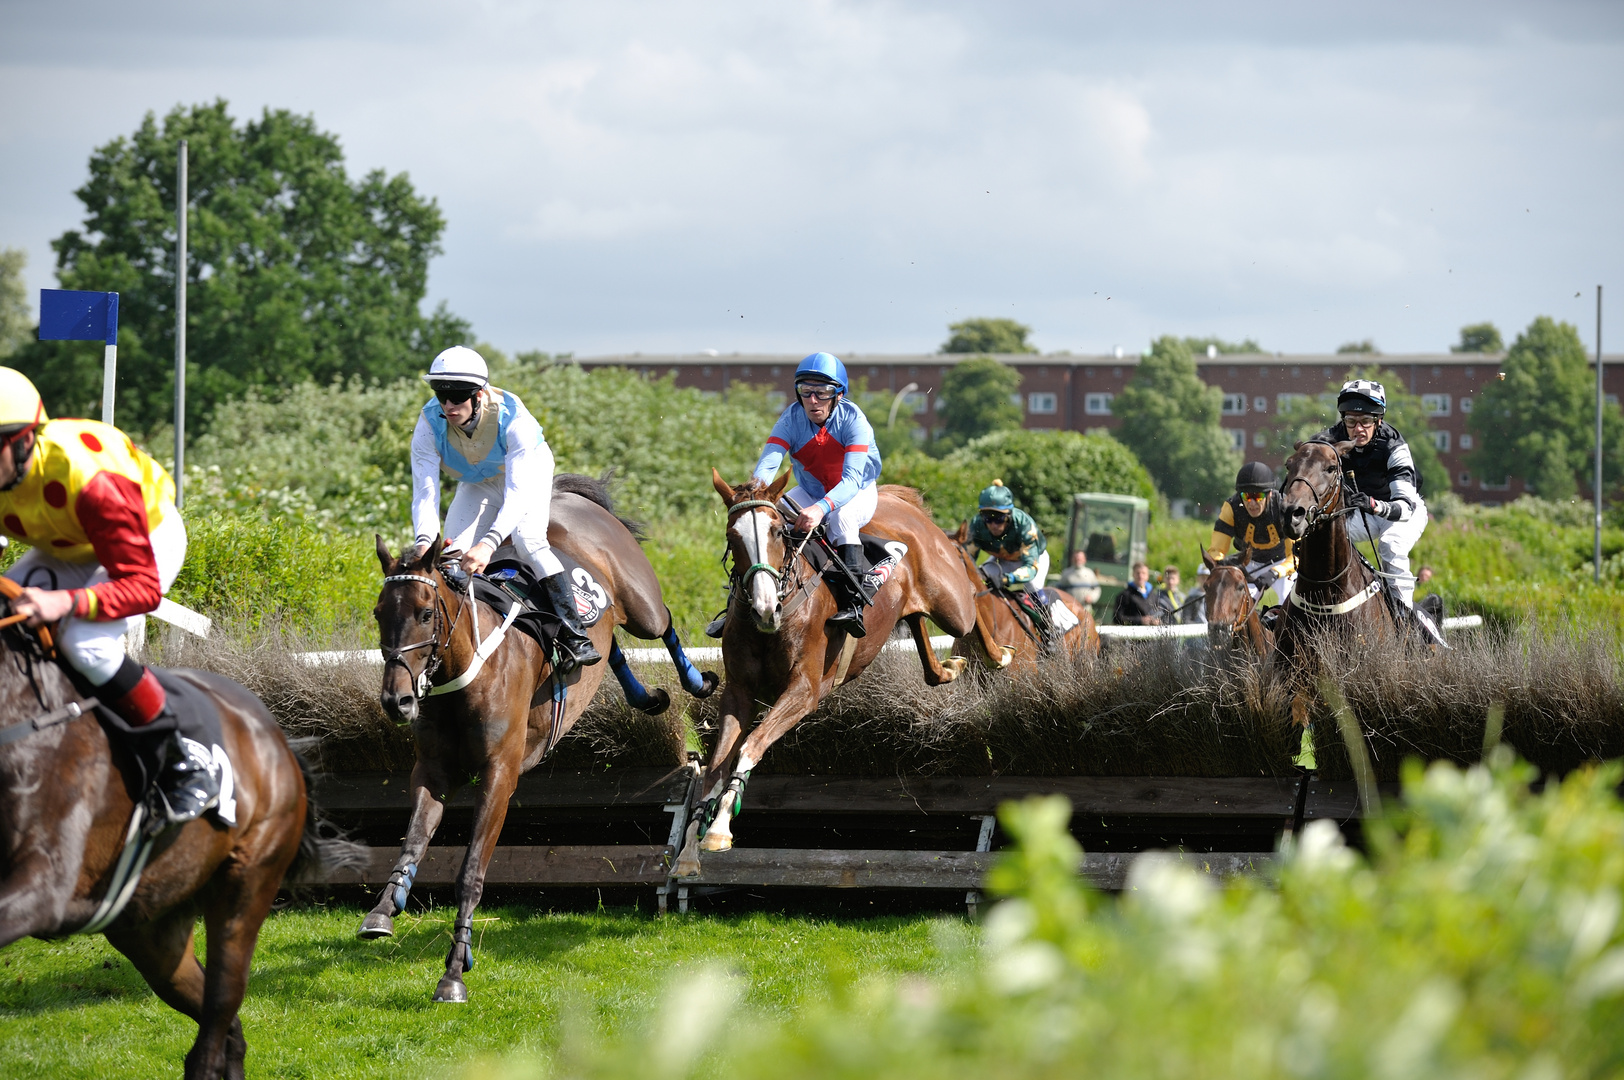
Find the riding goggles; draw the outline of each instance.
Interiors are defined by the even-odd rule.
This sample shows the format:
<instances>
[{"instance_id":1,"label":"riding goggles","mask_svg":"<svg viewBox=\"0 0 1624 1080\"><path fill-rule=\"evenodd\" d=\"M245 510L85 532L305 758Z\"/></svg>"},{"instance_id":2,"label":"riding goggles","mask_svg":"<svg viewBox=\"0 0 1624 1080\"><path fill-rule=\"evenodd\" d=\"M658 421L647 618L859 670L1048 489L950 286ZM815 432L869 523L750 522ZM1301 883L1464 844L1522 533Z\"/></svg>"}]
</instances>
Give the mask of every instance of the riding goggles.
<instances>
[{"instance_id":1,"label":"riding goggles","mask_svg":"<svg viewBox=\"0 0 1624 1080\"><path fill-rule=\"evenodd\" d=\"M797 395L801 398L814 398L820 401L830 401L837 397L841 392L839 387L821 383L797 383L795 388Z\"/></svg>"},{"instance_id":2,"label":"riding goggles","mask_svg":"<svg viewBox=\"0 0 1624 1080\"><path fill-rule=\"evenodd\" d=\"M1267 500L1270 493L1266 491L1258 492L1249 492L1242 492L1242 498L1248 502L1262 502Z\"/></svg>"},{"instance_id":3,"label":"riding goggles","mask_svg":"<svg viewBox=\"0 0 1624 1080\"><path fill-rule=\"evenodd\" d=\"M1355 427L1364 428L1368 427L1373 429L1378 426L1381 421L1379 417L1368 414L1357 414L1350 413L1342 415L1344 426L1350 429Z\"/></svg>"},{"instance_id":4,"label":"riding goggles","mask_svg":"<svg viewBox=\"0 0 1624 1080\"><path fill-rule=\"evenodd\" d=\"M979 510L980 517L987 522L1003 522L1009 520L1010 515L1007 511L988 509Z\"/></svg>"},{"instance_id":5,"label":"riding goggles","mask_svg":"<svg viewBox=\"0 0 1624 1080\"><path fill-rule=\"evenodd\" d=\"M470 383L458 381L438 381L429 383L436 399L443 403L454 404L461 404L466 402L480 391L481 387Z\"/></svg>"}]
</instances>

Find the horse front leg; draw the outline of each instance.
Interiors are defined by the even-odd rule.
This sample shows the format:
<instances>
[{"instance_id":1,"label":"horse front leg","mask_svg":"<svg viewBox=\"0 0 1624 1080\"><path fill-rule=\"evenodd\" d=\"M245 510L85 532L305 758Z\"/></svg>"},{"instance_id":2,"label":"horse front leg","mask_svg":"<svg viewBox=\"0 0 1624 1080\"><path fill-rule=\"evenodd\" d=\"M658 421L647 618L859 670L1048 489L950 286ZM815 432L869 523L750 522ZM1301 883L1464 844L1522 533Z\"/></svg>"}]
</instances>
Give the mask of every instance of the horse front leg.
<instances>
[{"instance_id":1,"label":"horse front leg","mask_svg":"<svg viewBox=\"0 0 1624 1080\"><path fill-rule=\"evenodd\" d=\"M925 680L928 685L934 686L953 681L962 673L967 663L966 657L950 656L945 663L938 660L930 641L924 615L918 613L905 617L923 667ZM978 631L982 621L978 619L976 623ZM984 644L989 635L983 633Z\"/></svg>"},{"instance_id":2,"label":"horse front leg","mask_svg":"<svg viewBox=\"0 0 1624 1080\"><path fill-rule=\"evenodd\" d=\"M767 749L816 707L818 701L817 684L804 666L797 670L788 687L755 725L740 747L731 776L719 792L713 818L700 844L702 851L719 852L730 850L732 846L731 819L742 810L742 795L750 773L761 760Z\"/></svg>"},{"instance_id":3,"label":"horse front leg","mask_svg":"<svg viewBox=\"0 0 1624 1080\"><path fill-rule=\"evenodd\" d=\"M432 838L443 816L445 800L452 794L449 770L441 760L427 758L425 748L420 746L411 781L413 808L407 834L402 844L401 852L377 903L364 919L357 936L367 940L393 936L394 917L404 909L417 872Z\"/></svg>"},{"instance_id":4,"label":"horse front leg","mask_svg":"<svg viewBox=\"0 0 1624 1080\"><path fill-rule=\"evenodd\" d=\"M444 974L437 985L432 999L436 1002L465 1003L468 996L462 975L473 968L472 935L472 913L481 900L485 878L519 774L513 758L492 756L479 787L473 833L458 878L458 908Z\"/></svg>"},{"instance_id":5,"label":"horse front leg","mask_svg":"<svg viewBox=\"0 0 1624 1080\"><path fill-rule=\"evenodd\" d=\"M701 830L708 827L725 785L727 765L733 758L742 739L743 723L754 714L750 695L739 681L730 679L724 686L720 700L720 713L718 733L701 788L700 805L690 817L684 836L683 847L673 867L675 877L697 877L700 872L699 848Z\"/></svg>"}]
</instances>

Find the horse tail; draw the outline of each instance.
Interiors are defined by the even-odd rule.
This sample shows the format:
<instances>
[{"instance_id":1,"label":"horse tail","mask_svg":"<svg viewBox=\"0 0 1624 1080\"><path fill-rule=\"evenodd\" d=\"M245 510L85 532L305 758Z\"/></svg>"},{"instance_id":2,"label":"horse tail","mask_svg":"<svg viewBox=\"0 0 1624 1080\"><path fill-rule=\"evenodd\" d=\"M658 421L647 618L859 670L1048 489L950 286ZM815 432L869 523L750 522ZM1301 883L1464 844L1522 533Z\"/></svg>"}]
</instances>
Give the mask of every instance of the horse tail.
<instances>
[{"instance_id":1,"label":"horse tail","mask_svg":"<svg viewBox=\"0 0 1624 1080\"><path fill-rule=\"evenodd\" d=\"M915 488L907 486L894 484L885 484L880 486L880 493L890 495L914 506L929 515L929 509L922 494Z\"/></svg>"},{"instance_id":2,"label":"horse tail","mask_svg":"<svg viewBox=\"0 0 1624 1080\"><path fill-rule=\"evenodd\" d=\"M326 871L339 870L364 871L370 864L366 845L349 840L347 836L324 818L313 795L314 777L310 762L298 749L290 747L303 778L307 801L306 817L298 850L284 877L285 884L294 884L322 879Z\"/></svg>"},{"instance_id":3,"label":"horse tail","mask_svg":"<svg viewBox=\"0 0 1624 1080\"><path fill-rule=\"evenodd\" d=\"M616 512L610 489L615 473L614 467L609 467L598 478L572 473L556 473L553 480L553 493L565 492L577 495L594 503L610 513L639 541L647 539L646 525L642 522L622 515Z\"/></svg>"}]
</instances>

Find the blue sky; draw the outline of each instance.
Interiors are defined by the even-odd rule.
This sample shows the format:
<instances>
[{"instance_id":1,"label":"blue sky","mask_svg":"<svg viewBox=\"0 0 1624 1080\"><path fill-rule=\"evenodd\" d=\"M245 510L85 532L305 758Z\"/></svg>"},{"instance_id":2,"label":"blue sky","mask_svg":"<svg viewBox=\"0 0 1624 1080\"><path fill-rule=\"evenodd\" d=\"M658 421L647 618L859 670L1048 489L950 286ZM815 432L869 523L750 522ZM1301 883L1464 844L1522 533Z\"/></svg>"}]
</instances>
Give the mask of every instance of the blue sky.
<instances>
[{"instance_id":1,"label":"blue sky","mask_svg":"<svg viewBox=\"0 0 1624 1080\"><path fill-rule=\"evenodd\" d=\"M1575 322L1592 341L1595 284L1609 284L1610 341L1624 341L1624 4L1368 3L1347 14L1300 4L874 3L314 4L0 3L0 10L0 244L28 250L31 287L53 285L50 239L79 223L78 187L92 149L135 127L144 113L224 96L240 118L272 105L310 114L342 139L352 170L402 171L439 202L450 224L429 287L499 347L593 354L627 351L929 352L962 316L1007 314L1031 325L1044 350L1136 350L1158 333L1253 336L1273 351L1324 351L1369 336L1385 351L1444 351L1463 323L1492 318L1509 335L1542 312Z\"/></svg>"}]
</instances>

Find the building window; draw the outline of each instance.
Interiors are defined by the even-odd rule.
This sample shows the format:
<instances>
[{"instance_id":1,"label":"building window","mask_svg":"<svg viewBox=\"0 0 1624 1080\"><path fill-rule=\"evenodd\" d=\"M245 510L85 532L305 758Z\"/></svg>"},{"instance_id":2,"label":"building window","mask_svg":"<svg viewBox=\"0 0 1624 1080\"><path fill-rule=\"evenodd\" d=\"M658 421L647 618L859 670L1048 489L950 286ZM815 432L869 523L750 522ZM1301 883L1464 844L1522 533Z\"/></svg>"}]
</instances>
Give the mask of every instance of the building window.
<instances>
[{"instance_id":1,"label":"building window","mask_svg":"<svg viewBox=\"0 0 1624 1080\"><path fill-rule=\"evenodd\" d=\"M1451 414L1451 395L1445 394L1424 394L1421 399L1425 413L1428 417L1441 416L1447 416Z\"/></svg>"},{"instance_id":2,"label":"building window","mask_svg":"<svg viewBox=\"0 0 1624 1080\"><path fill-rule=\"evenodd\" d=\"M1429 433L1433 444L1436 450L1440 452L1449 452L1451 445L1451 433L1448 431L1434 431Z\"/></svg>"},{"instance_id":3,"label":"building window","mask_svg":"<svg viewBox=\"0 0 1624 1080\"><path fill-rule=\"evenodd\" d=\"M1282 393L1277 395L1276 412L1282 412L1286 411L1293 406L1297 401L1308 401L1309 395L1298 393Z\"/></svg>"},{"instance_id":4,"label":"building window","mask_svg":"<svg viewBox=\"0 0 1624 1080\"><path fill-rule=\"evenodd\" d=\"M1265 396L1260 395L1253 398L1252 407L1254 412L1263 413L1267 413L1267 400Z\"/></svg>"},{"instance_id":5,"label":"building window","mask_svg":"<svg viewBox=\"0 0 1624 1080\"><path fill-rule=\"evenodd\" d=\"M1463 414L1468 414L1472 412L1473 408L1473 399L1468 396L1462 396L1459 402L1460 412Z\"/></svg>"},{"instance_id":6,"label":"building window","mask_svg":"<svg viewBox=\"0 0 1624 1080\"><path fill-rule=\"evenodd\" d=\"M908 374L910 378L914 378L918 376L918 370L917 366L910 366L908 370Z\"/></svg>"},{"instance_id":7,"label":"building window","mask_svg":"<svg viewBox=\"0 0 1624 1080\"><path fill-rule=\"evenodd\" d=\"M1291 376L1294 378L1299 377L1301 373L1301 369L1297 366L1293 366L1291 369Z\"/></svg>"},{"instance_id":8,"label":"building window","mask_svg":"<svg viewBox=\"0 0 1624 1080\"><path fill-rule=\"evenodd\" d=\"M1246 439L1244 430L1238 429L1225 429L1230 439L1232 449L1238 451L1243 450L1246 444Z\"/></svg>"},{"instance_id":9,"label":"building window","mask_svg":"<svg viewBox=\"0 0 1624 1080\"><path fill-rule=\"evenodd\" d=\"M744 366L740 368L740 373L741 377L746 378L750 377L752 373L752 370L750 366Z\"/></svg>"},{"instance_id":10,"label":"building window","mask_svg":"<svg viewBox=\"0 0 1624 1080\"><path fill-rule=\"evenodd\" d=\"M709 366L702 366L702 377L708 378L712 376L712 368Z\"/></svg>"},{"instance_id":11,"label":"building window","mask_svg":"<svg viewBox=\"0 0 1624 1080\"><path fill-rule=\"evenodd\" d=\"M1465 377L1475 377L1475 366L1467 366L1464 370Z\"/></svg>"},{"instance_id":12,"label":"building window","mask_svg":"<svg viewBox=\"0 0 1624 1080\"><path fill-rule=\"evenodd\" d=\"M929 397L925 392L909 392L905 397L904 401L909 410L915 415L928 413L930 406Z\"/></svg>"},{"instance_id":13,"label":"building window","mask_svg":"<svg viewBox=\"0 0 1624 1080\"><path fill-rule=\"evenodd\" d=\"M869 373L870 377L877 377L881 370L876 366L871 366L869 369Z\"/></svg>"},{"instance_id":14,"label":"building window","mask_svg":"<svg viewBox=\"0 0 1624 1080\"><path fill-rule=\"evenodd\" d=\"M1047 377L1048 373L1048 368L1045 366L1040 366L1037 370L1037 375L1040 377Z\"/></svg>"},{"instance_id":15,"label":"building window","mask_svg":"<svg viewBox=\"0 0 1624 1080\"><path fill-rule=\"evenodd\" d=\"M1095 369L1092 367L1084 367L1084 373L1086 378L1093 378L1095 374Z\"/></svg>"},{"instance_id":16,"label":"building window","mask_svg":"<svg viewBox=\"0 0 1624 1080\"><path fill-rule=\"evenodd\" d=\"M773 366L770 370L771 377L778 378L781 374L781 368L777 366Z\"/></svg>"},{"instance_id":17,"label":"building window","mask_svg":"<svg viewBox=\"0 0 1624 1080\"><path fill-rule=\"evenodd\" d=\"M1617 406L1619 403L1619 395L1612 393L1604 394L1604 400L1606 404Z\"/></svg>"},{"instance_id":18,"label":"building window","mask_svg":"<svg viewBox=\"0 0 1624 1080\"><path fill-rule=\"evenodd\" d=\"M1121 377L1122 373L1122 367L1112 367L1112 377Z\"/></svg>"},{"instance_id":19,"label":"building window","mask_svg":"<svg viewBox=\"0 0 1624 1080\"><path fill-rule=\"evenodd\" d=\"M1111 415L1111 405L1114 395L1110 393L1095 392L1085 395L1085 414L1090 415Z\"/></svg>"},{"instance_id":20,"label":"building window","mask_svg":"<svg viewBox=\"0 0 1624 1080\"><path fill-rule=\"evenodd\" d=\"M1322 370L1323 377L1328 379L1333 377L1333 369L1330 367L1324 367Z\"/></svg>"},{"instance_id":21,"label":"building window","mask_svg":"<svg viewBox=\"0 0 1624 1080\"><path fill-rule=\"evenodd\" d=\"M1057 412L1057 394L1050 392L1034 392L1027 395L1027 412L1034 414L1053 414Z\"/></svg>"},{"instance_id":22,"label":"building window","mask_svg":"<svg viewBox=\"0 0 1624 1080\"><path fill-rule=\"evenodd\" d=\"M1254 433L1253 440L1254 447L1262 448L1267 446L1267 436L1264 431L1260 430Z\"/></svg>"},{"instance_id":23,"label":"building window","mask_svg":"<svg viewBox=\"0 0 1624 1080\"><path fill-rule=\"evenodd\" d=\"M1238 369L1232 365L1227 371L1228 377L1233 378L1237 377L1238 373Z\"/></svg>"},{"instance_id":24,"label":"building window","mask_svg":"<svg viewBox=\"0 0 1624 1080\"><path fill-rule=\"evenodd\" d=\"M1246 395L1242 393L1227 393L1223 395L1222 410L1222 415L1242 415L1246 412L1247 406Z\"/></svg>"},{"instance_id":25,"label":"building window","mask_svg":"<svg viewBox=\"0 0 1624 1080\"><path fill-rule=\"evenodd\" d=\"M1461 450L1471 450L1474 446L1474 438L1472 434L1468 433L1463 433L1459 439L1459 446Z\"/></svg>"},{"instance_id":26,"label":"building window","mask_svg":"<svg viewBox=\"0 0 1624 1080\"><path fill-rule=\"evenodd\" d=\"M1442 369L1439 365L1432 368L1432 374L1433 378L1438 378L1442 376Z\"/></svg>"},{"instance_id":27,"label":"building window","mask_svg":"<svg viewBox=\"0 0 1624 1080\"><path fill-rule=\"evenodd\" d=\"M1510 488L1510 479L1508 477L1498 483L1492 483L1485 479L1479 481L1480 490L1489 491L1508 491Z\"/></svg>"},{"instance_id":28,"label":"building window","mask_svg":"<svg viewBox=\"0 0 1624 1080\"><path fill-rule=\"evenodd\" d=\"M1471 479L1471 475L1468 471L1463 471L1458 474L1458 482L1463 486L1468 485Z\"/></svg>"},{"instance_id":29,"label":"building window","mask_svg":"<svg viewBox=\"0 0 1624 1080\"><path fill-rule=\"evenodd\" d=\"M1099 436L1111 434L1111 429L1107 427L1087 427L1083 433L1087 436Z\"/></svg>"}]
</instances>

